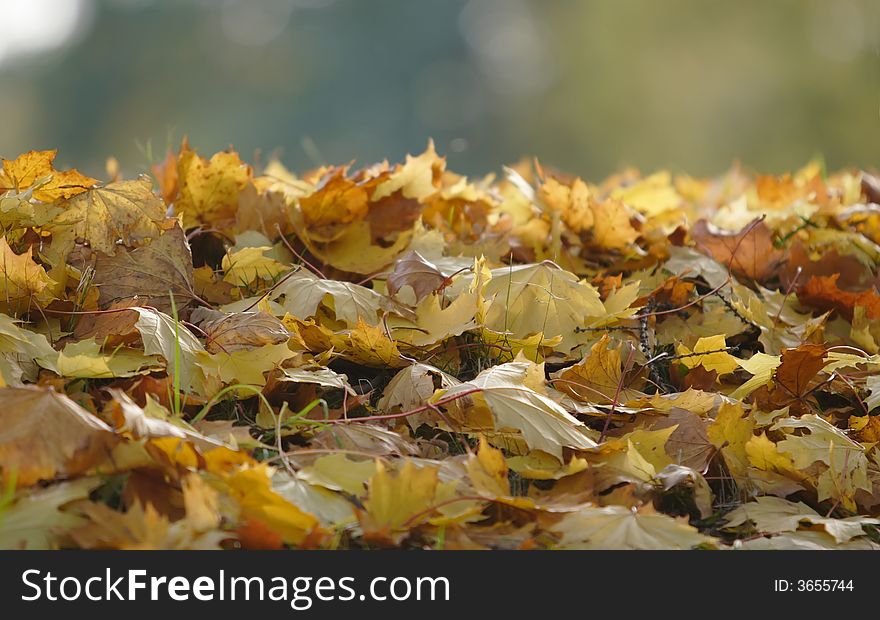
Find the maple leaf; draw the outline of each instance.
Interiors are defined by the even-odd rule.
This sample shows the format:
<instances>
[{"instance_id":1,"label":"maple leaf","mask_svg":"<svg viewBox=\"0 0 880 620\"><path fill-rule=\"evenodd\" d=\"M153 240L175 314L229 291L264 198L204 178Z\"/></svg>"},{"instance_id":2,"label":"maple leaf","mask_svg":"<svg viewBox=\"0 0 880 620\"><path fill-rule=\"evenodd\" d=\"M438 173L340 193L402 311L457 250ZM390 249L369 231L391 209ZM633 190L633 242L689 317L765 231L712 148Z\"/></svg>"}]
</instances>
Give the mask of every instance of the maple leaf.
<instances>
[{"instance_id":1,"label":"maple leaf","mask_svg":"<svg viewBox=\"0 0 880 620\"><path fill-rule=\"evenodd\" d=\"M180 385L184 391L204 396L209 395L217 388L218 380L205 371L202 365L208 358L205 348L193 334L185 327L166 314L151 308L131 307L132 311L139 315L134 328L140 333L145 353L149 355L158 355L164 358L169 374L178 374Z\"/></svg>"},{"instance_id":2,"label":"maple leaf","mask_svg":"<svg viewBox=\"0 0 880 620\"><path fill-rule=\"evenodd\" d=\"M640 234L631 226L631 213L622 202L615 200L607 200L601 202L591 201L591 206L594 221L593 236L598 245L603 248L619 250L631 246Z\"/></svg>"},{"instance_id":3,"label":"maple leaf","mask_svg":"<svg viewBox=\"0 0 880 620\"><path fill-rule=\"evenodd\" d=\"M481 436L478 450L476 454L469 454L465 466L471 483L477 491L490 497L506 496L510 494L510 486L508 478L508 466L501 451L494 448L489 444L485 437Z\"/></svg>"},{"instance_id":4,"label":"maple leaf","mask_svg":"<svg viewBox=\"0 0 880 620\"><path fill-rule=\"evenodd\" d=\"M805 523L823 527L827 533L834 537L836 543L845 543L856 537L866 535L863 525L880 525L880 520L859 516L842 519L823 517L802 502L794 503L779 497L763 496L738 507L724 517L727 523L726 527L731 528L741 525L747 521L752 521L759 532L773 534L798 530L801 525Z\"/></svg>"},{"instance_id":5,"label":"maple leaf","mask_svg":"<svg viewBox=\"0 0 880 620\"><path fill-rule=\"evenodd\" d=\"M298 384L305 383L317 385L323 387L343 390L352 395L356 394L348 383L346 375L338 373L328 368L320 367L314 370L310 370L305 368L281 368L282 374L276 379L280 382L288 382Z\"/></svg>"},{"instance_id":6,"label":"maple leaf","mask_svg":"<svg viewBox=\"0 0 880 620\"><path fill-rule=\"evenodd\" d=\"M282 308L295 317L305 320L316 316L320 307L325 307L333 313L336 319L343 322L347 327L354 327L360 320L372 325L378 324L380 315L384 312L394 312L400 314L408 314L404 308L374 290L353 283L322 279L301 269L283 281L275 288L272 298L280 301Z\"/></svg>"},{"instance_id":7,"label":"maple leaf","mask_svg":"<svg viewBox=\"0 0 880 620\"><path fill-rule=\"evenodd\" d=\"M415 302L417 303L446 284L448 280L438 267L413 249L395 260L393 272L387 278L388 293L393 297L404 287L410 287L415 295Z\"/></svg>"},{"instance_id":8,"label":"maple leaf","mask_svg":"<svg viewBox=\"0 0 880 620\"><path fill-rule=\"evenodd\" d=\"M110 427L67 397L52 390L33 387L0 387L0 457L3 479L7 481L14 475L19 486L29 486L40 480L50 480L59 476L72 476L84 473L105 459L117 438Z\"/></svg>"},{"instance_id":9,"label":"maple leaf","mask_svg":"<svg viewBox=\"0 0 880 620\"><path fill-rule=\"evenodd\" d=\"M774 246L772 232L763 221L755 220L736 233L727 233L713 232L705 220L696 222L691 232L697 248L729 268L736 274L761 282L773 275L784 254Z\"/></svg>"},{"instance_id":10,"label":"maple leaf","mask_svg":"<svg viewBox=\"0 0 880 620\"><path fill-rule=\"evenodd\" d=\"M637 549L641 550L660 549L688 549L702 545L714 546L717 540L701 534L684 519L676 519L644 508L638 512L622 506L601 507L585 507L564 517L553 529L562 536L558 548L567 549Z\"/></svg>"},{"instance_id":11,"label":"maple leaf","mask_svg":"<svg viewBox=\"0 0 880 620\"><path fill-rule=\"evenodd\" d=\"M627 204L646 216L655 217L678 209L683 201L682 197L672 182L672 175L664 170L641 179L636 182L626 186L616 188L611 192L611 196Z\"/></svg>"},{"instance_id":12,"label":"maple leaf","mask_svg":"<svg viewBox=\"0 0 880 620\"><path fill-rule=\"evenodd\" d=\"M577 363L553 374L554 386L575 398L584 402L602 404L609 404L613 402L624 403L644 395L633 386L639 373L628 369L624 372L624 356L621 349L629 354L633 350L625 345L620 348L612 348L610 337L606 334L591 347L590 354Z\"/></svg>"},{"instance_id":13,"label":"maple leaf","mask_svg":"<svg viewBox=\"0 0 880 620\"><path fill-rule=\"evenodd\" d=\"M540 186L537 193L538 199L552 211L561 212L564 223L572 230L577 233L591 229L595 222L590 203L590 189L580 178L575 179L570 185L565 184L553 177L549 177Z\"/></svg>"},{"instance_id":14,"label":"maple leaf","mask_svg":"<svg viewBox=\"0 0 880 620\"><path fill-rule=\"evenodd\" d=\"M118 433L126 433L136 439L152 439L166 437L173 437L187 440L199 449L208 450L225 445L223 442L200 433L182 419L171 415L169 411L153 399L148 396L146 406L142 408L126 393L118 389L107 388L113 399L101 414L107 419L112 420L115 426L114 430Z\"/></svg>"},{"instance_id":15,"label":"maple leaf","mask_svg":"<svg viewBox=\"0 0 880 620\"><path fill-rule=\"evenodd\" d=\"M45 335L22 328L20 324L5 314L0 314L0 372L6 385L17 385L26 380L31 382L36 381L39 368L43 368L57 372L58 352L53 349Z\"/></svg>"},{"instance_id":16,"label":"maple leaf","mask_svg":"<svg viewBox=\"0 0 880 620\"><path fill-rule=\"evenodd\" d=\"M733 405L726 403L720 407L714 422L707 427L706 432L713 445L720 450L731 473L735 476L744 476L749 464L749 456L746 448L753 437L754 422L746 416L745 412L740 404Z\"/></svg>"},{"instance_id":17,"label":"maple leaf","mask_svg":"<svg viewBox=\"0 0 880 620\"><path fill-rule=\"evenodd\" d=\"M727 352L726 338L722 335L699 338L692 351L683 344L678 344L675 351L682 357L679 361L691 370L700 366L709 371L714 371L720 376L734 372L738 367L737 360Z\"/></svg>"},{"instance_id":18,"label":"maple leaf","mask_svg":"<svg viewBox=\"0 0 880 620\"><path fill-rule=\"evenodd\" d=\"M300 198L299 203L305 225L309 230L309 237L315 241L330 242L339 238L347 225L365 218L369 209L369 195L366 188L346 176L346 168L338 168L326 174L312 194Z\"/></svg>"},{"instance_id":19,"label":"maple leaf","mask_svg":"<svg viewBox=\"0 0 880 620\"><path fill-rule=\"evenodd\" d=\"M484 325L496 331L510 333L515 338L522 339L540 332L546 338L563 337L557 348L566 353L581 343L580 335L574 330L585 325L590 317L600 317L605 315L606 311L595 288L584 282L579 281L575 275L548 261L538 264L520 265L492 270L491 277L484 289L485 298L491 300L485 313Z\"/></svg>"},{"instance_id":20,"label":"maple leaf","mask_svg":"<svg viewBox=\"0 0 880 620\"><path fill-rule=\"evenodd\" d=\"M99 305L106 307L116 301L136 298L145 305L150 305L164 312L171 312L170 294L174 296L177 307L181 310L194 300L192 254L181 226L175 225L148 244L131 250L119 246L113 255L98 253L94 266L94 275L91 282L99 291Z\"/></svg>"},{"instance_id":21,"label":"maple leaf","mask_svg":"<svg viewBox=\"0 0 880 620\"><path fill-rule=\"evenodd\" d=\"M461 383L456 378L436 368L426 364L416 363L400 370L391 380L385 388L377 406L380 410L389 412L413 410L427 403L437 389L447 389ZM435 425L440 421L434 412L428 411L423 413L407 416L405 421L414 430L424 423L431 423Z\"/></svg>"},{"instance_id":22,"label":"maple leaf","mask_svg":"<svg viewBox=\"0 0 880 620\"><path fill-rule=\"evenodd\" d=\"M35 488L20 492L11 504L3 509L0 520L0 549L25 549L36 550L57 548L65 538L68 531L84 523L85 519L72 511L65 510L65 506L87 499L90 493L102 483L99 477L86 477L66 482L62 482L46 488Z\"/></svg>"},{"instance_id":23,"label":"maple leaf","mask_svg":"<svg viewBox=\"0 0 880 620\"><path fill-rule=\"evenodd\" d=\"M152 183L147 177L139 179L115 182L90 190L73 197L65 203L65 210L49 225L51 231L69 229L75 237L86 240L93 249L108 255L115 254L117 240L129 246L137 245L149 238L158 237L162 231L161 225L165 218L166 208L164 202L152 192Z\"/></svg>"},{"instance_id":24,"label":"maple leaf","mask_svg":"<svg viewBox=\"0 0 880 620\"><path fill-rule=\"evenodd\" d=\"M840 290L837 285L839 274L835 274L828 276L812 276L806 284L797 289L797 296L801 302L824 311L835 310L847 318L852 320L856 308L862 307L868 318L873 319L880 318L880 296L873 290L867 290L859 292L852 292Z\"/></svg>"},{"instance_id":25,"label":"maple leaf","mask_svg":"<svg viewBox=\"0 0 880 620\"><path fill-rule=\"evenodd\" d=\"M489 423L488 430L501 431L507 429L519 431L531 449L540 449L561 459L563 446L578 449L595 447L595 442L589 437L586 427L553 400L527 386L528 375L534 365L528 362L515 361L493 367L481 373L473 380L437 393L432 400L437 401L441 396L445 402L460 395L460 400L452 400L448 406L459 411L459 415L467 426ZM488 420L481 412L489 413Z\"/></svg>"},{"instance_id":26,"label":"maple leaf","mask_svg":"<svg viewBox=\"0 0 880 620\"><path fill-rule=\"evenodd\" d=\"M237 153L233 151L215 153L209 161L201 157L191 149L185 139L177 159L177 180L179 192L175 205L175 212L182 215L184 227L188 228L200 224L213 225L233 219L239 202L239 195L252 175L250 168L241 162Z\"/></svg>"},{"instance_id":27,"label":"maple leaf","mask_svg":"<svg viewBox=\"0 0 880 620\"><path fill-rule=\"evenodd\" d=\"M827 349L824 345L803 344L797 348L783 350L780 365L775 369L772 389L763 389L755 394L756 402L760 404L764 410L780 409L784 407L790 407L793 414L809 413L810 408L807 398L809 396L811 383L819 372L831 361L826 359Z\"/></svg>"},{"instance_id":28,"label":"maple leaf","mask_svg":"<svg viewBox=\"0 0 880 620\"><path fill-rule=\"evenodd\" d=\"M755 390L771 381L775 370L781 363L781 357L778 355L768 355L764 353L757 353L747 360L738 359L737 363L748 372L754 376L738 387L731 395L734 398L743 398L747 396Z\"/></svg>"},{"instance_id":29,"label":"maple leaf","mask_svg":"<svg viewBox=\"0 0 880 620\"><path fill-rule=\"evenodd\" d=\"M161 369L164 365L162 360L154 356L148 356L137 350L125 348L118 348L107 354L102 352L99 344L92 338L73 343L68 343L60 353L56 363L58 373L62 376L72 378L99 378L126 377L149 372L155 369Z\"/></svg>"},{"instance_id":30,"label":"maple leaf","mask_svg":"<svg viewBox=\"0 0 880 620\"><path fill-rule=\"evenodd\" d=\"M231 537L228 533L212 530L220 525L216 502L216 494L205 486L197 475L193 474L183 481L183 491L187 519L173 523L150 503L145 506L136 501L125 513L115 511L101 503L88 503L77 508L90 522L69 531L69 535L81 548L94 549L156 550L163 549L218 549L221 541Z\"/></svg>"},{"instance_id":31,"label":"maple leaf","mask_svg":"<svg viewBox=\"0 0 880 620\"><path fill-rule=\"evenodd\" d=\"M829 498L840 500L846 507L854 507L853 497L857 489L870 490L867 474L867 460L864 446L847 437L845 433L814 414L809 414L798 418L785 418L777 421L771 429L775 430L786 429L803 431L801 435L788 434L784 440L777 443L777 449L791 454L794 467L798 469L808 468L815 463L825 464L824 470L818 475L817 488L819 501Z\"/></svg>"},{"instance_id":32,"label":"maple leaf","mask_svg":"<svg viewBox=\"0 0 880 620\"><path fill-rule=\"evenodd\" d=\"M50 203L60 199L66 199L86 191L99 181L84 175L74 169L66 171L58 171L54 169L53 162L57 154L57 150L31 151L18 156L15 160L3 160L3 170L0 176L0 190L4 191L12 189L19 191L33 187L33 196L38 200Z\"/></svg>"},{"instance_id":33,"label":"maple leaf","mask_svg":"<svg viewBox=\"0 0 880 620\"><path fill-rule=\"evenodd\" d=\"M19 304L24 303L25 308L32 299L39 299L52 282L44 268L35 262L30 248L22 254L16 254L9 245L5 237L0 239L0 273L4 277L0 287L0 303L5 303L5 306L15 312Z\"/></svg>"},{"instance_id":34,"label":"maple leaf","mask_svg":"<svg viewBox=\"0 0 880 620\"><path fill-rule=\"evenodd\" d=\"M365 495L367 490L367 482L376 474L376 465L374 461L368 460L357 461L349 458L346 454L338 454L326 455L317 459L310 465L299 470L298 477L310 484L320 486L333 491L341 491L357 497Z\"/></svg>"},{"instance_id":35,"label":"maple leaf","mask_svg":"<svg viewBox=\"0 0 880 620\"><path fill-rule=\"evenodd\" d=\"M278 367L286 360L294 356L294 352L290 350L285 341L275 344L266 344L259 347L240 348L229 351L219 350L208 358L200 357L198 363L201 370L207 374L218 376L224 384L233 384L238 383L262 386L266 384L266 373Z\"/></svg>"},{"instance_id":36,"label":"maple leaf","mask_svg":"<svg viewBox=\"0 0 880 620\"><path fill-rule=\"evenodd\" d=\"M250 467L242 467L224 477L223 481L228 493L239 503L244 519L251 519L262 524L278 535L284 542L295 545L301 545L310 538L320 534L320 527L318 521L314 516L304 512L275 491L272 487L271 471L264 464Z\"/></svg>"},{"instance_id":37,"label":"maple leaf","mask_svg":"<svg viewBox=\"0 0 880 620\"><path fill-rule=\"evenodd\" d=\"M222 261L222 267L225 273L223 280L236 286L247 287L259 280L272 281L282 274L291 268L266 254L273 249L269 247L245 247L225 255Z\"/></svg>"},{"instance_id":38,"label":"maple leaf","mask_svg":"<svg viewBox=\"0 0 880 620\"><path fill-rule=\"evenodd\" d=\"M373 171L361 171L355 179L344 178L344 171L336 171L311 194L299 198L299 208L292 213L296 233L312 254L326 263L344 271L362 274L372 274L386 267L408 247L424 206L424 201L436 191L436 181L445 166L445 161L437 155L431 142L425 152L415 157L408 155L405 163L391 170ZM366 191L368 201L365 208L362 190Z\"/></svg>"},{"instance_id":39,"label":"maple leaf","mask_svg":"<svg viewBox=\"0 0 880 620\"><path fill-rule=\"evenodd\" d=\"M746 443L744 448L750 464L758 469L768 471L778 471L783 473L795 471L791 455L779 451L777 445L768 438L765 432L759 435L751 437Z\"/></svg>"},{"instance_id":40,"label":"maple leaf","mask_svg":"<svg viewBox=\"0 0 880 620\"><path fill-rule=\"evenodd\" d=\"M394 368L402 366L406 364L394 340L391 339L381 327L370 325L359 318L357 325L347 333L347 340L343 346L346 355L350 358L369 365L376 365Z\"/></svg>"},{"instance_id":41,"label":"maple leaf","mask_svg":"<svg viewBox=\"0 0 880 620\"><path fill-rule=\"evenodd\" d=\"M249 349L280 344L288 341L290 334L281 321L264 312L244 312L227 314L200 309L192 314L192 319L199 322L206 339L206 349L211 353L224 352L229 353L242 349ZM199 320L199 317L211 317L206 320Z\"/></svg>"},{"instance_id":42,"label":"maple leaf","mask_svg":"<svg viewBox=\"0 0 880 620\"><path fill-rule=\"evenodd\" d=\"M313 485L284 471L279 471L273 475L273 489L282 497L317 518L323 527L330 528L347 527L356 521L354 505L339 492L329 490L319 485ZM265 527L261 540L255 542L249 534L254 525L252 521L246 526L238 530L239 540L247 540L246 548L280 548L283 543L282 539ZM266 530L269 534L268 541L265 535Z\"/></svg>"},{"instance_id":43,"label":"maple leaf","mask_svg":"<svg viewBox=\"0 0 880 620\"><path fill-rule=\"evenodd\" d=\"M374 473L368 484L368 496L364 503L364 511L358 511L358 518L364 530L365 540L379 544L397 544L408 535L410 529L414 528L425 522L430 517L438 484L438 470L433 467L416 467L410 459L406 461L395 475L388 471L381 461L377 460Z\"/></svg>"},{"instance_id":44,"label":"maple leaf","mask_svg":"<svg viewBox=\"0 0 880 620\"><path fill-rule=\"evenodd\" d=\"M485 311L486 284L492 277L483 260L474 260L474 277L462 275L455 279L456 288L451 290L445 289L428 296L419 303L415 310L415 320L411 324L391 319L390 324L396 328L396 337L406 343L417 347L436 344L450 337L459 335L477 327L478 320ZM444 306L447 294L456 295L449 304ZM468 285L465 291L456 290L460 282L461 286Z\"/></svg>"}]
</instances>

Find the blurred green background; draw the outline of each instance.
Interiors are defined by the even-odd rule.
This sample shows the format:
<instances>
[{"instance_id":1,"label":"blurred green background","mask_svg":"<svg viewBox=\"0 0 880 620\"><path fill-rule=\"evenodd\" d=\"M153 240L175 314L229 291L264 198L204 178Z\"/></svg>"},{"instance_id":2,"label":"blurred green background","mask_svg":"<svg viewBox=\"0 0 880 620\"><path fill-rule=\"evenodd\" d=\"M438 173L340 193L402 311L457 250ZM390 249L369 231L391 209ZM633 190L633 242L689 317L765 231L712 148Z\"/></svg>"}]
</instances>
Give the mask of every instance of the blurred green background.
<instances>
[{"instance_id":1,"label":"blurred green background","mask_svg":"<svg viewBox=\"0 0 880 620\"><path fill-rule=\"evenodd\" d=\"M248 160L279 152L287 165L301 170L317 163L368 162L421 150L431 135L454 169L476 174L492 171L527 154L594 180L623 165L714 174L738 158L751 168L774 171L796 167L820 152L830 167L873 165L880 156L880 3L876 0L663 0L0 0L0 156L11 157L31 148L60 148L59 162L102 176L106 155L116 155L127 172L139 171L185 133L203 154L233 144Z\"/></svg>"}]
</instances>

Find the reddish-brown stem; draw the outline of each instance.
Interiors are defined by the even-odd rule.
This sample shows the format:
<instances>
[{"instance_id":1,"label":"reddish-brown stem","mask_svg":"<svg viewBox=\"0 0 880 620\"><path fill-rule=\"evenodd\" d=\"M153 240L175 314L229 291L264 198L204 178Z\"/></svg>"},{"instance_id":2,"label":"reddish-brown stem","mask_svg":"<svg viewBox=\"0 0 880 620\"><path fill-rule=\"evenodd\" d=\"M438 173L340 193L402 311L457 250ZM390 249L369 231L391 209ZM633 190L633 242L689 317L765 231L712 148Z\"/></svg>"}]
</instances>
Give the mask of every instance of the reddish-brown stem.
<instances>
[{"instance_id":1,"label":"reddish-brown stem","mask_svg":"<svg viewBox=\"0 0 880 620\"><path fill-rule=\"evenodd\" d=\"M318 276L323 279L327 279L323 272L306 259L305 257L295 250L281 230L280 226L276 223L275 227L285 247L298 258Z\"/></svg>"}]
</instances>

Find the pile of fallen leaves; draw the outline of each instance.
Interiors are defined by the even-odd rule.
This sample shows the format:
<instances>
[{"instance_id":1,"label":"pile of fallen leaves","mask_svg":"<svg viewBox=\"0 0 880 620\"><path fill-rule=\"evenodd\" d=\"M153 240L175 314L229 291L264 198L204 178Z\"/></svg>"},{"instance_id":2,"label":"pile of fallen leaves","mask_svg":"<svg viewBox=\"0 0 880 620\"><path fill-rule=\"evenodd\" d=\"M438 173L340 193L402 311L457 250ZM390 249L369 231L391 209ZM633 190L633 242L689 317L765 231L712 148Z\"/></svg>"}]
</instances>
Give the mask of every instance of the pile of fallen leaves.
<instances>
[{"instance_id":1,"label":"pile of fallen leaves","mask_svg":"<svg viewBox=\"0 0 880 620\"><path fill-rule=\"evenodd\" d=\"M753 176L736 167L714 180L627 170L596 185L525 160L496 176L472 179L451 172L432 147L400 164L324 166L297 176L273 160L258 171L229 150L204 159L185 142L143 177L124 180L111 159L106 183L53 165L55 151L33 151L4 162L0 175L1 269L0 300L0 547L51 548L613 548L880 548L880 279L880 181L863 171L827 174L819 162L784 176Z\"/></svg>"}]
</instances>

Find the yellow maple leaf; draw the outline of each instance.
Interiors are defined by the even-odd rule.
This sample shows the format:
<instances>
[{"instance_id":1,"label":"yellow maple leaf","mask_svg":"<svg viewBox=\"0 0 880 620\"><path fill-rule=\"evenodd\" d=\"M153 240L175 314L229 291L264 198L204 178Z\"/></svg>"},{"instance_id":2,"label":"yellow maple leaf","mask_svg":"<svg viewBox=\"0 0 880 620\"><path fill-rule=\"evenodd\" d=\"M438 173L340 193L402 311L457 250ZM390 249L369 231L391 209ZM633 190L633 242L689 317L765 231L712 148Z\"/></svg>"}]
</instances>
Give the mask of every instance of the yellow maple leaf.
<instances>
[{"instance_id":1,"label":"yellow maple leaf","mask_svg":"<svg viewBox=\"0 0 880 620\"><path fill-rule=\"evenodd\" d=\"M264 464L248 467L243 467L226 476L224 481L231 495L237 502L241 508L243 518L258 521L280 536L285 543L300 545L320 531L319 523L316 517L303 511L273 490L271 484L271 470Z\"/></svg>"},{"instance_id":2,"label":"yellow maple leaf","mask_svg":"<svg viewBox=\"0 0 880 620\"><path fill-rule=\"evenodd\" d=\"M368 193L364 187L346 176L346 167L340 167L327 174L312 193L299 199L299 205L309 237L315 241L324 242L332 242L340 236L347 225L364 218L368 211Z\"/></svg>"},{"instance_id":3,"label":"yellow maple leaf","mask_svg":"<svg viewBox=\"0 0 880 620\"><path fill-rule=\"evenodd\" d=\"M724 334L700 338L695 344L693 351L681 343L676 346L676 352L683 356L680 360L687 368L692 369L702 365L708 371L716 371L719 376L734 372L739 367L738 360L727 352L726 340Z\"/></svg>"},{"instance_id":4,"label":"yellow maple leaf","mask_svg":"<svg viewBox=\"0 0 880 620\"><path fill-rule=\"evenodd\" d=\"M388 471L383 463L377 460L375 473L368 483L369 494L364 503L365 511L358 511L358 517L364 530L364 538L368 541L384 544L391 543L395 544L407 536L409 530L427 521L430 516L438 486L438 471L436 467L418 467L410 460L406 460L401 468L394 474Z\"/></svg>"},{"instance_id":5,"label":"yellow maple leaf","mask_svg":"<svg viewBox=\"0 0 880 620\"><path fill-rule=\"evenodd\" d=\"M679 425L672 425L663 429L655 430L638 429L618 439L612 440L611 444L615 445L619 442L623 443L627 442L638 451L641 456L654 467L654 471L659 471L674 461L666 452L666 444L673 432L677 429Z\"/></svg>"},{"instance_id":6,"label":"yellow maple leaf","mask_svg":"<svg viewBox=\"0 0 880 620\"><path fill-rule=\"evenodd\" d=\"M19 155L15 160L3 160L3 171L0 177L0 192L12 189L20 192L37 184L32 194L36 199L45 202L51 202L71 197L84 192L97 183L97 180L82 174L75 169L64 171L56 171L53 164L58 150L32 151Z\"/></svg>"},{"instance_id":7,"label":"yellow maple leaf","mask_svg":"<svg viewBox=\"0 0 880 620\"><path fill-rule=\"evenodd\" d=\"M402 357L395 342L388 337L382 327L367 324L363 319L358 319L357 325L350 330L340 349L349 358L361 363L397 368L408 364Z\"/></svg>"},{"instance_id":8,"label":"yellow maple leaf","mask_svg":"<svg viewBox=\"0 0 880 620\"><path fill-rule=\"evenodd\" d=\"M760 435L752 436L746 443L744 447L749 463L756 468L765 471L773 471L784 473L794 470L794 464L790 455L784 452L780 452L776 444L769 439L765 433L761 433Z\"/></svg>"},{"instance_id":9,"label":"yellow maple leaf","mask_svg":"<svg viewBox=\"0 0 880 620\"><path fill-rule=\"evenodd\" d=\"M721 451L729 470L735 477L744 475L749 463L747 445L753 437L754 421L747 416L741 404L722 403L714 422L707 427L707 435L714 446Z\"/></svg>"},{"instance_id":10,"label":"yellow maple leaf","mask_svg":"<svg viewBox=\"0 0 880 620\"><path fill-rule=\"evenodd\" d=\"M204 354L200 356L199 363L203 369L217 374L223 383L227 384L238 383L262 386L266 383L265 373L280 365L284 361L294 356L294 352L289 349L286 342L275 344L269 344L250 349L240 349L229 351L221 351L208 355Z\"/></svg>"},{"instance_id":11,"label":"yellow maple leaf","mask_svg":"<svg viewBox=\"0 0 880 620\"><path fill-rule=\"evenodd\" d=\"M166 213L165 202L152 192L152 183L146 176L137 179L114 182L77 195L64 203L65 209L49 226L54 235L60 231L88 241L92 248L108 255L114 254L119 240L128 245L137 245L147 239L160 237Z\"/></svg>"},{"instance_id":12,"label":"yellow maple leaf","mask_svg":"<svg viewBox=\"0 0 880 620\"><path fill-rule=\"evenodd\" d=\"M562 183L554 177L549 177L540 187L538 191L538 197L550 209L561 214L564 222L572 231L579 233L594 226L594 216L590 206L590 188L578 177L569 185Z\"/></svg>"},{"instance_id":13,"label":"yellow maple leaf","mask_svg":"<svg viewBox=\"0 0 880 620\"><path fill-rule=\"evenodd\" d=\"M482 434L477 454L469 454L465 466L472 485L477 491L490 497L505 496L510 494L510 487L508 479L508 466L504 458L502 451L492 447Z\"/></svg>"},{"instance_id":14,"label":"yellow maple leaf","mask_svg":"<svg viewBox=\"0 0 880 620\"><path fill-rule=\"evenodd\" d=\"M175 204L175 212L182 215L184 227L188 228L199 224L214 225L233 220L239 203L239 195L253 175L250 167L244 164L235 151L218 152L208 160L201 157L184 142L177 163L179 186L179 195Z\"/></svg>"},{"instance_id":15,"label":"yellow maple leaf","mask_svg":"<svg viewBox=\"0 0 880 620\"><path fill-rule=\"evenodd\" d=\"M273 248L269 247L246 247L227 254L222 259L222 267L225 272L223 280L233 285L246 287L258 280L265 280L270 281L291 268L266 254Z\"/></svg>"},{"instance_id":16,"label":"yellow maple leaf","mask_svg":"<svg viewBox=\"0 0 880 620\"><path fill-rule=\"evenodd\" d=\"M4 236L0 240L0 273L4 277L0 286L0 304L4 304L14 312L20 302L26 306L30 300L42 299L42 294L52 282L43 267L39 265L33 260L31 247L22 254L18 255L11 249Z\"/></svg>"},{"instance_id":17,"label":"yellow maple leaf","mask_svg":"<svg viewBox=\"0 0 880 620\"><path fill-rule=\"evenodd\" d=\"M630 223L631 215L628 209L622 202L615 200L591 201L591 207L594 219L593 236L598 245L607 249L623 249L631 245L638 238L639 234Z\"/></svg>"},{"instance_id":18,"label":"yellow maple leaf","mask_svg":"<svg viewBox=\"0 0 880 620\"><path fill-rule=\"evenodd\" d=\"M388 180L379 184L374 191L371 200L378 201L400 191L404 197L419 200L423 200L435 192L434 178L440 174L445 167L445 158L438 157L432 139L423 153L417 156L407 155L406 162L395 171Z\"/></svg>"},{"instance_id":19,"label":"yellow maple leaf","mask_svg":"<svg viewBox=\"0 0 880 620\"><path fill-rule=\"evenodd\" d=\"M644 178L628 186L616 188L612 193L612 197L618 199L642 213L648 216L656 216L666 212L678 209L682 202L681 197L672 183L669 172L661 171Z\"/></svg>"},{"instance_id":20,"label":"yellow maple leaf","mask_svg":"<svg viewBox=\"0 0 880 620\"><path fill-rule=\"evenodd\" d=\"M576 329L584 326L590 317L604 316L606 312L596 289L589 284L581 281L572 273L549 261L540 263L497 268L491 271L491 279L485 284L484 295L489 302L485 311L484 325L495 331L510 334L517 339L524 339L541 332L547 340L562 336L558 349L567 354L583 340Z\"/></svg>"},{"instance_id":21,"label":"yellow maple leaf","mask_svg":"<svg viewBox=\"0 0 880 620\"><path fill-rule=\"evenodd\" d=\"M515 338L510 334L496 332L484 327L480 332L483 343L489 348L489 355L500 363L512 361L521 354L527 359L537 363L543 362L545 355L552 353L554 347L562 342L563 337L559 335L553 338L545 338L543 333L538 333L525 338Z\"/></svg>"},{"instance_id":22,"label":"yellow maple leaf","mask_svg":"<svg viewBox=\"0 0 880 620\"><path fill-rule=\"evenodd\" d=\"M485 285L492 277L482 258L474 261L474 275L471 279L466 290L458 294L448 305L444 305L447 293L443 291L429 295L419 303L416 309L416 318L413 325L392 319L390 323L395 329L395 338L407 344L421 346L433 345L453 336L457 336L475 327L484 308Z\"/></svg>"}]
</instances>

